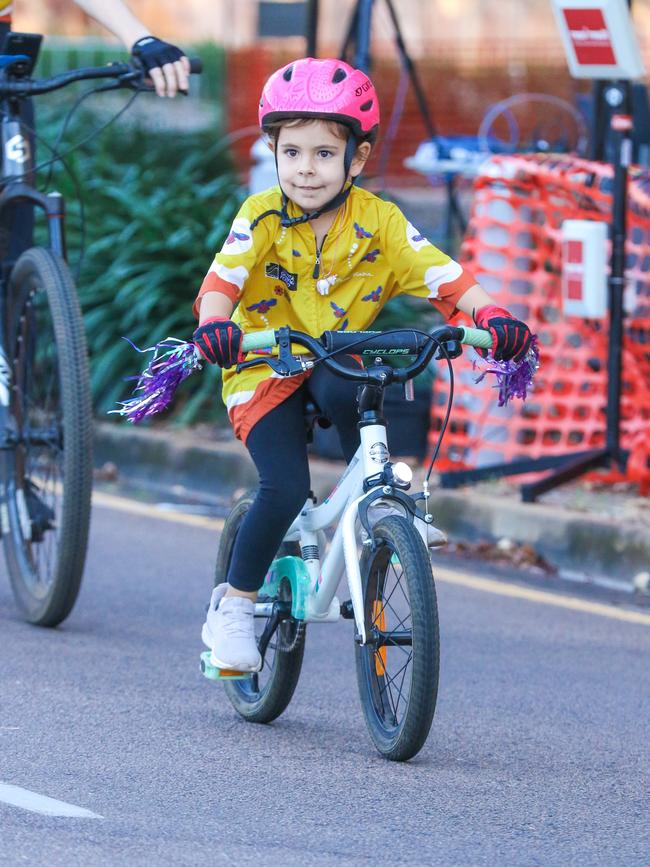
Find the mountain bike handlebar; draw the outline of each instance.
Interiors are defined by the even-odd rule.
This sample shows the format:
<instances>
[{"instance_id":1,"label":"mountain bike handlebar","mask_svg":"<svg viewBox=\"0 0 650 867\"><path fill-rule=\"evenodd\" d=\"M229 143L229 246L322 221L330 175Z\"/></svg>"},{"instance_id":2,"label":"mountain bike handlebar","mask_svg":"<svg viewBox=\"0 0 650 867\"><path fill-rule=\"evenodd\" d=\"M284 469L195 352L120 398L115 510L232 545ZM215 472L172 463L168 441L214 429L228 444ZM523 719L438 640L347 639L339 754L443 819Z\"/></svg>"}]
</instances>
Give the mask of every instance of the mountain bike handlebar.
<instances>
[{"instance_id":1,"label":"mountain bike handlebar","mask_svg":"<svg viewBox=\"0 0 650 867\"><path fill-rule=\"evenodd\" d=\"M102 67L92 67L70 70L48 78L36 80L0 81L0 96L17 95L30 96L49 92L59 89L77 81L110 78L120 79L125 86L135 86L140 81L144 80L145 74L144 70L140 67L130 63L112 63ZM199 75L202 71L202 61L198 58L190 58L190 73Z\"/></svg>"},{"instance_id":2,"label":"mountain bike handlebar","mask_svg":"<svg viewBox=\"0 0 650 867\"><path fill-rule=\"evenodd\" d=\"M341 377L361 382L367 382L377 380L377 374L364 369L351 369L340 364L332 356L344 352L386 358L417 355L413 363L403 368L394 369L388 374L383 369L379 378L401 383L408 381L424 370L436 350L446 343L455 342L482 348L491 348L493 339L488 331L461 326L457 327L446 324L435 329L429 334L408 329L384 333L376 331L347 332L327 331L318 338L287 328L244 334L241 350L246 353L278 346L280 350L279 358L263 357L242 362L236 367L239 371L265 362L281 375L293 375L310 369L315 362L295 357L291 353L291 343L297 344L307 349L317 361Z\"/></svg>"}]
</instances>

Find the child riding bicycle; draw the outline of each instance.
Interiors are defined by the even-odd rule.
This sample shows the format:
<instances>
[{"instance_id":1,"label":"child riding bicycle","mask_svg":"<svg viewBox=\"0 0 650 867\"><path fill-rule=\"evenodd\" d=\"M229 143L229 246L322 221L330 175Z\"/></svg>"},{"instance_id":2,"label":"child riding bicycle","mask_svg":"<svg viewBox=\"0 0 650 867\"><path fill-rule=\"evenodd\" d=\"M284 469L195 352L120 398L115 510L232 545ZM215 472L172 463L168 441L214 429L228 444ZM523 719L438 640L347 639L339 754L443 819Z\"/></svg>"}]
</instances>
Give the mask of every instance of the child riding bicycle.
<instances>
[{"instance_id":1,"label":"child riding bicycle","mask_svg":"<svg viewBox=\"0 0 650 867\"><path fill-rule=\"evenodd\" d=\"M367 329L385 304L400 293L428 299L447 319L459 311L472 315L478 327L491 331L494 358L519 360L527 353L531 339L529 327L495 304L469 271L435 247L409 222L396 205L384 201L355 185L376 139L379 127L379 107L375 88L366 74L337 59L299 59L274 72L265 84L259 106L259 120L275 155L279 186L247 198L201 286L193 309L200 322L192 338L205 359L223 368L223 396L236 436L244 442L259 472L260 488L237 536L226 581L213 590L202 635L216 668L257 672L262 662L255 640L253 617L257 592L289 526L309 496L310 481L303 410L305 395L312 398L329 421L336 426L345 458L349 461L359 445L356 385L317 366L311 373L282 379L264 365L236 373L243 333L287 325L317 337L325 330ZM338 358L348 367L359 363L351 355Z\"/></svg>"}]
</instances>

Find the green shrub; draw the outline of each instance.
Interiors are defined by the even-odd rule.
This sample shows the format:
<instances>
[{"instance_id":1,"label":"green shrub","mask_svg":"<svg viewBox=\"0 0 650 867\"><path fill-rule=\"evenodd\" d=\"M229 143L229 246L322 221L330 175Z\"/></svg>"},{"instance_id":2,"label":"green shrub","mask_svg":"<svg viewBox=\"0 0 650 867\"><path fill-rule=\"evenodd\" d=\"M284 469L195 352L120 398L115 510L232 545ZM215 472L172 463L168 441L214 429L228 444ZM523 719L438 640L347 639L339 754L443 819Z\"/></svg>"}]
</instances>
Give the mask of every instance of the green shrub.
<instances>
[{"instance_id":1,"label":"green shrub","mask_svg":"<svg viewBox=\"0 0 650 867\"><path fill-rule=\"evenodd\" d=\"M115 407L116 401L128 395L133 385L122 380L139 372L145 362L121 337L127 336L141 348L148 347L169 336L188 340L196 323L191 312L191 303L243 197L227 151L217 140L219 135L212 129L189 133L148 129L119 122L67 158L81 182L85 207L85 253L78 269L77 282L88 335L94 405L100 415ZM224 412L219 393L218 371L205 368L182 385L170 416L179 422L222 418ZM69 258L74 269L81 245L80 211L73 182L59 166L50 185L63 193L68 204ZM88 113L78 116L61 145L80 140L103 121ZM62 119L59 111L54 118L45 109L39 112L39 135L52 142ZM40 147L39 161L43 161L44 147Z\"/></svg>"}]
</instances>

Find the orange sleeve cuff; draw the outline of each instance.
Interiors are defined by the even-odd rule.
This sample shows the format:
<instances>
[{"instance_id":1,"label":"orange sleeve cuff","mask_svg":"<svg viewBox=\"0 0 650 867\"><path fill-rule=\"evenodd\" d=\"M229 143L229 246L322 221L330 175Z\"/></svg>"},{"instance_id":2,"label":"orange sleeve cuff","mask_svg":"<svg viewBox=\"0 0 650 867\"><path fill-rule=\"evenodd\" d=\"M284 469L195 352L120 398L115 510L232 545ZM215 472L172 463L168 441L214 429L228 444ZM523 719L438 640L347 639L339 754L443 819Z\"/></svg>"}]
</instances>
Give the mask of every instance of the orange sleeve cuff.
<instances>
[{"instance_id":1,"label":"orange sleeve cuff","mask_svg":"<svg viewBox=\"0 0 650 867\"><path fill-rule=\"evenodd\" d=\"M224 280L210 270L204 279L193 305L192 309L195 317L199 318L200 303L203 296L209 292L215 291L227 296L235 305L239 298L239 290L237 286Z\"/></svg>"},{"instance_id":2,"label":"orange sleeve cuff","mask_svg":"<svg viewBox=\"0 0 650 867\"><path fill-rule=\"evenodd\" d=\"M445 317L447 319L451 318L457 311L457 302L465 293L469 289L478 282L472 272L464 268L462 273L459 277L452 281L441 285L439 291L439 297L435 299L430 299L430 303L437 307Z\"/></svg>"}]
</instances>

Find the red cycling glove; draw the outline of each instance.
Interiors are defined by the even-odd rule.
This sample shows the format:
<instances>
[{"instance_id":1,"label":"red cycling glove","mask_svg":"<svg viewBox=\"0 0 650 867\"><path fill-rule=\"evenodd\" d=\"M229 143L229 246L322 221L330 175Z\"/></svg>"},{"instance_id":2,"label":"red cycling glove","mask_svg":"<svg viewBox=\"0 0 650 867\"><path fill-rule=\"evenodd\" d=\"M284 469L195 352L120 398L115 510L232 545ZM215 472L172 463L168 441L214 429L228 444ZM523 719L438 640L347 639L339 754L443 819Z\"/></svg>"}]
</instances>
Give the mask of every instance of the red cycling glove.
<instances>
[{"instance_id":1,"label":"red cycling glove","mask_svg":"<svg viewBox=\"0 0 650 867\"><path fill-rule=\"evenodd\" d=\"M218 365L223 368L228 368L243 360L244 356L241 351L242 331L233 321L224 317L214 317L207 320L193 332L193 340L202 355L209 363Z\"/></svg>"},{"instance_id":2,"label":"red cycling glove","mask_svg":"<svg viewBox=\"0 0 650 867\"><path fill-rule=\"evenodd\" d=\"M531 343L532 336L527 324L517 319L508 311L495 305L487 305L474 312L474 322L478 327L489 331L492 337L492 354L495 360L508 360L519 361L526 355ZM485 356L487 351L478 349L480 353Z\"/></svg>"}]
</instances>

